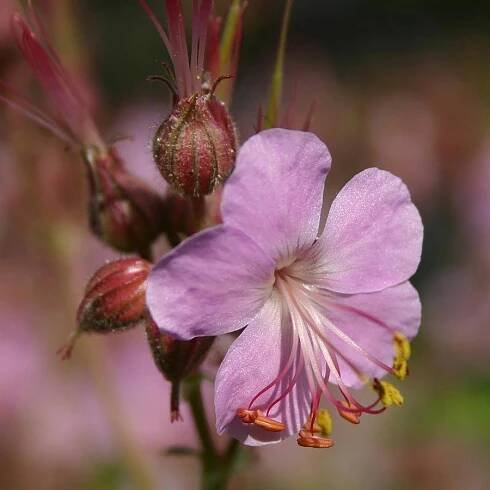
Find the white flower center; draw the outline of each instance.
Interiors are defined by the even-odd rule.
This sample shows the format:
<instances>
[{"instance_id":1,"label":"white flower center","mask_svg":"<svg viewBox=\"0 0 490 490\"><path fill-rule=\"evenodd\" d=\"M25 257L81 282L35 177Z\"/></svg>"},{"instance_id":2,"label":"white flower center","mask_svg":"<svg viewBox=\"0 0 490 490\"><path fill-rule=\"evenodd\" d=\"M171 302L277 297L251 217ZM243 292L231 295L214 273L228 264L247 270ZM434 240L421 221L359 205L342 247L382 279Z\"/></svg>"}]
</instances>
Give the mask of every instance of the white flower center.
<instances>
[{"instance_id":1,"label":"white flower center","mask_svg":"<svg viewBox=\"0 0 490 490\"><path fill-rule=\"evenodd\" d=\"M279 415L280 403L293 391L300 375L305 374L311 398L311 408L310 419L312 428L318 411L322 394L334 405L342 416L353 423L358 423L361 413L378 413L383 410L374 408L380 399L368 406L361 405L351 394L342 380L338 358L359 372L345 356L336 341L341 341L387 371L392 370L365 350L331 321L327 316L330 305L334 308L333 294L316 285L314 279L318 272L310 255L309 260L304 258L281 261L274 274L273 294L280 305L282 333L285 340L284 344L290 346L288 355L274 380L257 393L252 399L247 408L241 408L237 414L244 423L255 423L269 430L278 429L280 423L271 418ZM261 397L272 389L276 394L263 411L256 407L263 407L265 403L260 403ZM334 395L328 384L329 379L338 386L341 396L340 400Z\"/></svg>"}]
</instances>

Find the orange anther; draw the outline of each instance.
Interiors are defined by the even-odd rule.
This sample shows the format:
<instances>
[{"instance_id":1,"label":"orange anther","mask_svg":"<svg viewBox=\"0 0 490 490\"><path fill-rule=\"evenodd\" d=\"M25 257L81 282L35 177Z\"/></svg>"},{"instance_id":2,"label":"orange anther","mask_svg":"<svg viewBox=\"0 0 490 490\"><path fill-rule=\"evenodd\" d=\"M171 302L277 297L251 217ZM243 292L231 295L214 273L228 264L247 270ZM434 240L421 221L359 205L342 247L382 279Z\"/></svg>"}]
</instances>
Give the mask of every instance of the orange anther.
<instances>
[{"instance_id":1,"label":"orange anther","mask_svg":"<svg viewBox=\"0 0 490 490\"><path fill-rule=\"evenodd\" d=\"M360 420L361 412L354 412L347 410L342 410L338 408L337 408L339 415L343 417L343 418L351 423L355 424L359 424ZM349 408L353 408L353 407L350 403L346 402L341 402L345 407Z\"/></svg>"},{"instance_id":2,"label":"orange anther","mask_svg":"<svg viewBox=\"0 0 490 490\"><path fill-rule=\"evenodd\" d=\"M309 430L310 429L303 428L299 433L299 437L307 438L310 437L316 437L316 434L318 434Z\"/></svg>"},{"instance_id":3,"label":"orange anther","mask_svg":"<svg viewBox=\"0 0 490 490\"><path fill-rule=\"evenodd\" d=\"M240 418L242 422L247 424L254 423L259 414L257 410L252 410L240 408L241 409L238 409L236 413L239 418Z\"/></svg>"},{"instance_id":4,"label":"orange anther","mask_svg":"<svg viewBox=\"0 0 490 490\"><path fill-rule=\"evenodd\" d=\"M311 420L312 417L311 414L307 421L303 426L302 432L303 431L307 431L314 434L317 433L321 433L322 431L321 427L315 421L312 427Z\"/></svg>"},{"instance_id":5,"label":"orange anther","mask_svg":"<svg viewBox=\"0 0 490 490\"><path fill-rule=\"evenodd\" d=\"M278 421L262 415L258 415L254 421L255 425L259 426L268 431L275 432L279 432L283 431L287 427L283 423Z\"/></svg>"},{"instance_id":6,"label":"orange anther","mask_svg":"<svg viewBox=\"0 0 490 490\"><path fill-rule=\"evenodd\" d=\"M315 436L310 432L306 431L300 431L297 441L298 445L303 447L316 448L328 448L332 447L335 443L332 439Z\"/></svg>"},{"instance_id":7,"label":"orange anther","mask_svg":"<svg viewBox=\"0 0 490 490\"><path fill-rule=\"evenodd\" d=\"M266 430L273 432L281 432L286 428L285 424L270 418L263 415L261 411L255 410L246 409L240 408L242 409L238 409L236 413L243 423L250 424L252 423Z\"/></svg>"}]
</instances>

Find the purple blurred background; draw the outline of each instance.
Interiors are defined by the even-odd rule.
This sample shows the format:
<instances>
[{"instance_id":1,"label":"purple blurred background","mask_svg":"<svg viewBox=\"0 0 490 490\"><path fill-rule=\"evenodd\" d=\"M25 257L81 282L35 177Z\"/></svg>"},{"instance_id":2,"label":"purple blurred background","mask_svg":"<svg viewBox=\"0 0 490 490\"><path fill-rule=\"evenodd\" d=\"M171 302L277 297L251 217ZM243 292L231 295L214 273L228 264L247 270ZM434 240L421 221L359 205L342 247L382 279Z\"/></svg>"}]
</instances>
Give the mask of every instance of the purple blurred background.
<instances>
[{"instance_id":1,"label":"purple blurred background","mask_svg":"<svg viewBox=\"0 0 490 490\"><path fill-rule=\"evenodd\" d=\"M424 302L423 326L414 344L410 378L402 385L406 405L378 417L366 417L358 427L334 419L335 448L324 452L298 448L294 440L250 453L231 484L233 489L420 489L473 490L489 488L490 434L490 104L490 3L429 0L301 0L294 6L286 69L285 101L293 102L293 119L302 122L313 99L317 103L312 129L327 143L335 161L327 189L331 198L355 172L375 164L404 178L423 217L426 233L422 266L414 279ZM189 414L184 408L184 424L169 424L168 385L153 366L142 330L109 337L83 337L70 363L61 363L54 353L74 328L76 309L88 277L106 260L117 256L89 234L86 214L87 196L84 169L76 154L16 113L0 105L0 489L86 489L105 490L135 488L135 478L149 478L154 488L188 489L198 487L198 460L164 453L169 446L197 446ZM70 69L86 80L105 137L131 136L117 145L130 168L161 190L165 187L153 166L149 147L153 131L169 110L169 97L162 86L145 82L146 76L160 72L159 62L167 55L136 1L39 0L37 4L48 24L54 42ZM283 3L251 1L247 16L244 44L233 111L243 140L253 133L258 105L266 100ZM8 23L14 0L0 0L0 76L41 102L42 96L10 39ZM206 383L211 414L212 384ZM226 1L216 1L218 11L224 12Z\"/></svg>"}]
</instances>

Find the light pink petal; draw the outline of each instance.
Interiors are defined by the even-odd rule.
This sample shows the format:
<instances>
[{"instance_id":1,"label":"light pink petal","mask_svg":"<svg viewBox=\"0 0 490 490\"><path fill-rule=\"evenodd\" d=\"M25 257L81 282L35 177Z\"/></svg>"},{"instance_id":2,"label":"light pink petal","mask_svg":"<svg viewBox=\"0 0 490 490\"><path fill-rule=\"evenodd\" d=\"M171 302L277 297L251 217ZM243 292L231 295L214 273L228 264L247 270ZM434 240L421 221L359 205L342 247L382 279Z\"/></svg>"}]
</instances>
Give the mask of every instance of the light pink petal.
<instances>
[{"instance_id":1,"label":"light pink petal","mask_svg":"<svg viewBox=\"0 0 490 490\"><path fill-rule=\"evenodd\" d=\"M281 321L281 306L277 296L273 296L266 304L257 317L249 325L232 345L220 367L215 382L215 402L217 430L219 434L226 432L246 445L257 446L279 442L297 432L308 418L311 398L303 369L291 392L271 410L270 416L286 424L286 430L278 433L268 432L261 428L248 424L244 424L235 416L238 408L247 408L254 396L271 383L281 372L288 361L292 345L290 331ZM265 410L269 404L288 388L294 373L285 376L278 387L274 387L259 397L252 408Z\"/></svg>"},{"instance_id":2,"label":"light pink petal","mask_svg":"<svg viewBox=\"0 0 490 490\"><path fill-rule=\"evenodd\" d=\"M318 272L321 285L336 292L351 294L377 291L406 281L414 274L420 261L423 235L423 227L420 216L410 197L409 191L402 181L390 173L376 168L370 168L358 174L347 183L337 196L332 204L322 236L317 246L322 248L323 262Z\"/></svg>"},{"instance_id":3,"label":"light pink petal","mask_svg":"<svg viewBox=\"0 0 490 490\"><path fill-rule=\"evenodd\" d=\"M244 327L260 310L269 296L273 281L274 263L253 241L240 231L221 225L198 234L187 240L164 257L154 268L149 276L147 290L147 304L154 319L161 330L181 339L188 339L198 336L212 336L227 333Z\"/></svg>"},{"instance_id":4,"label":"light pink petal","mask_svg":"<svg viewBox=\"0 0 490 490\"><path fill-rule=\"evenodd\" d=\"M317 236L323 199L324 182L331 165L331 159L328 149L316 136L311 133L281 129L271 129L255 135L244 144L239 152L234 172L225 185L222 207L222 213L225 222L245 232L274 257L280 257L305 245L311 244Z\"/></svg>"},{"instance_id":5,"label":"light pink petal","mask_svg":"<svg viewBox=\"0 0 490 490\"><path fill-rule=\"evenodd\" d=\"M394 335L397 331L402 333L411 340L417 333L421 320L421 303L416 289L408 282L374 293L350 295L331 293L325 305L323 313L332 324L348 336L364 350L391 368L395 352L394 347ZM355 370L371 377L376 377L380 378L386 374L385 370L371 361L358 351L336 336L327 326L327 337L338 353L338 357L342 379L347 386L353 386L357 387L363 384Z\"/></svg>"}]
</instances>

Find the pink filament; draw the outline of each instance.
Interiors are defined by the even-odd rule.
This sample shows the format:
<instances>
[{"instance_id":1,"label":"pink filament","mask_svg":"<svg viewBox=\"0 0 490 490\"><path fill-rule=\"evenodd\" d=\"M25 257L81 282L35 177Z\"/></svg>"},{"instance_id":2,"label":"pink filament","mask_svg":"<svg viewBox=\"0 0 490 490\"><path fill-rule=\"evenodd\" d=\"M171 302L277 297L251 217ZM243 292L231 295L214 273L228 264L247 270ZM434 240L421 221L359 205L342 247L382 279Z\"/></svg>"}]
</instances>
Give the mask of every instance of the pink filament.
<instances>
[{"instance_id":1,"label":"pink filament","mask_svg":"<svg viewBox=\"0 0 490 490\"><path fill-rule=\"evenodd\" d=\"M296 369L296 371L293 377L286 390L277 398L271 403L267 409L266 415L269 416L270 412L274 406L285 398L292 390L296 384L299 375L302 371L304 365L301 355Z\"/></svg>"},{"instance_id":2,"label":"pink filament","mask_svg":"<svg viewBox=\"0 0 490 490\"><path fill-rule=\"evenodd\" d=\"M292 286L289 283L287 276L281 280L285 282L282 288L283 292L287 299L306 321L310 328L307 331L313 354L316 352L315 346L312 339L315 338L321 353L326 358L330 371L334 376L343 395L349 402L358 409L350 409L340 404L331 394L323 379L321 379L319 374L315 375L317 383L321 386L322 390L334 405L343 410L348 411L356 412L360 411L373 414L384 410L372 410L372 406L363 406L352 396L342 380L338 368L338 364L334 363L327 346L329 344L328 340L320 330L308 311L304 308L302 303L296 300L294 294L290 294L289 290ZM308 299L307 293L301 288L300 292L307 301ZM366 352L369 358L374 358L377 362L384 366L384 364ZM324 350L322 351L319 341L320 339L324 344ZM357 345L350 337L346 336L353 344ZM331 326L338 330L332 323Z\"/></svg>"},{"instance_id":3,"label":"pink filament","mask_svg":"<svg viewBox=\"0 0 490 490\"><path fill-rule=\"evenodd\" d=\"M387 324L372 315L362 311L356 308L336 303L333 303L333 306L338 309L356 314L361 317L370 321L389 331L390 332L394 333L396 329L392 328Z\"/></svg>"},{"instance_id":4,"label":"pink filament","mask_svg":"<svg viewBox=\"0 0 490 490\"><path fill-rule=\"evenodd\" d=\"M324 317L324 320L326 320L326 327L339 338L356 350L369 360L383 369L389 373L393 373L393 369L378 359L360 346L351 338L346 334L335 326L334 324ZM321 303L314 297L318 295L310 291L306 291L302 290L302 294L308 299L309 298L316 304L321 307ZM323 333L319 332L319 334L324 338Z\"/></svg>"},{"instance_id":5,"label":"pink filament","mask_svg":"<svg viewBox=\"0 0 490 490\"><path fill-rule=\"evenodd\" d=\"M356 409L349 409L351 408L341 406L343 411L356 412L361 411L365 413L374 414L381 413L385 409L373 410L373 408L379 401L379 399L372 404L367 406L361 404L353 397L348 389L343 382L338 367L338 363L334 362L332 356L329 351L327 345L329 344L328 341L323 334L318 328L313 320L307 311L302 311L308 319L310 326L314 330L318 337L320 339L326 344L325 347L326 352L323 353L329 365L330 371L334 376L341 392L345 399L352 405L356 407ZM329 361L333 363L333 369L329 362Z\"/></svg>"},{"instance_id":6,"label":"pink filament","mask_svg":"<svg viewBox=\"0 0 490 490\"><path fill-rule=\"evenodd\" d=\"M254 396L249 404L248 409L252 409L251 408L253 404L259 397L265 393L282 380L289 371L293 364L297 351L298 347L297 336L294 335L294 332L292 332L293 338L293 344L288 360L282 369L274 380Z\"/></svg>"},{"instance_id":7,"label":"pink filament","mask_svg":"<svg viewBox=\"0 0 490 490\"><path fill-rule=\"evenodd\" d=\"M321 394L321 390L317 390L315 394L312 399L310 412L310 432L312 432L313 434L314 425L317 415L320 402Z\"/></svg>"}]
</instances>

